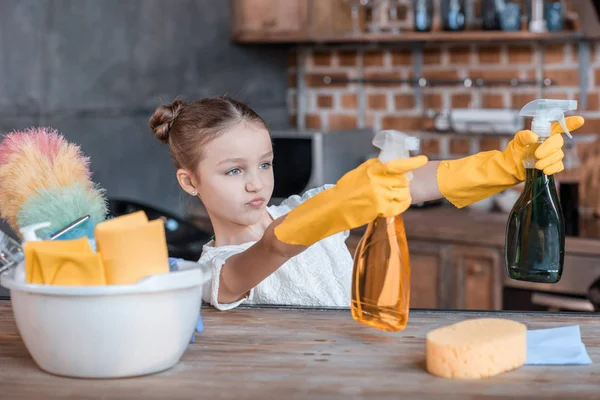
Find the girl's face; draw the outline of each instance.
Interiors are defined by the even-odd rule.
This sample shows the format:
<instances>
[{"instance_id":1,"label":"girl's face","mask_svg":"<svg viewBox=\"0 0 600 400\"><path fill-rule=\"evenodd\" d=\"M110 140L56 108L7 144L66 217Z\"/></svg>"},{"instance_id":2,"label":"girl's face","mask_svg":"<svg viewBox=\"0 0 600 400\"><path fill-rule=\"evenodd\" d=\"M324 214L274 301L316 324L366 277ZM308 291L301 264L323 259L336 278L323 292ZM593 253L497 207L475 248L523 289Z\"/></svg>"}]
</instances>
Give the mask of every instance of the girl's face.
<instances>
[{"instance_id":1,"label":"girl's face","mask_svg":"<svg viewBox=\"0 0 600 400\"><path fill-rule=\"evenodd\" d=\"M273 192L274 180L272 168L273 154L270 135L266 129L257 124L244 122L240 122L219 137L209 142L204 149L204 157L197 167L196 174L199 182L198 189L199 196L212 217L242 225L251 225L257 223L264 215L264 210Z\"/></svg>"}]
</instances>

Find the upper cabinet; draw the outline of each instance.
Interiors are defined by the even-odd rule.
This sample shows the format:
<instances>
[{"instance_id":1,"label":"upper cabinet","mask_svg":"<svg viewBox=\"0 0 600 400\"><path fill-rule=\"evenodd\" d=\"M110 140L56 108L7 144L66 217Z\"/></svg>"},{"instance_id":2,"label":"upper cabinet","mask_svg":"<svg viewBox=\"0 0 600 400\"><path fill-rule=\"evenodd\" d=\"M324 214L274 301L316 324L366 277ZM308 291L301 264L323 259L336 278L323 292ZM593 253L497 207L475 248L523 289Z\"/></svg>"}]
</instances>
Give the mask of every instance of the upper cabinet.
<instances>
[{"instance_id":1,"label":"upper cabinet","mask_svg":"<svg viewBox=\"0 0 600 400\"><path fill-rule=\"evenodd\" d=\"M600 24L596 15L587 17L586 23L569 19L568 29L558 32L534 33L524 29L516 31L483 31L476 29L454 32L440 31L438 23L434 24L435 28L430 32L415 32L411 30L412 21L403 27L399 34L387 29L387 15L390 11L385 8L388 3L382 2L380 8L368 10L364 7L354 7L357 26L353 24L351 4L358 4L340 0L231 0L232 40L241 43L362 43L385 42L469 42L484 41L567 41L592 38L591 32L596 32L595 37L600 36ZM575 3L577 15L591 13L589 0L579 0ZM412 9L403 4L400 14L407 21L412 18ZM382 22L385 29L372 32L366 27L373 25L379 26ZM439 20L439 11L434 14Z\"/></svg>"},{"instance_id":2,"label":"upper cabinet","mask_svg":"<svg viewBox=\"0 0 600 400\"><path fill-rule=\"evenodd\" d=\"M274 41L279 40L283 41L306 40L308 36L308 9L309 5L307 0L231 0L233 39L240 42L267 41Z\"/></svg>"},{"instance_id":3,"label":"upper cabinet","mask_svg":"<svg viewBox=\"0 0 600 400\"><path fill-rule=\"evenodd\" d=\"M232 32L233 40L240 42L304 42L318 40L325 37L339 37L352 30L352 20L350 8L345 4L344 0L231 0L232 22Z\"/></svg>"}]
</instances>

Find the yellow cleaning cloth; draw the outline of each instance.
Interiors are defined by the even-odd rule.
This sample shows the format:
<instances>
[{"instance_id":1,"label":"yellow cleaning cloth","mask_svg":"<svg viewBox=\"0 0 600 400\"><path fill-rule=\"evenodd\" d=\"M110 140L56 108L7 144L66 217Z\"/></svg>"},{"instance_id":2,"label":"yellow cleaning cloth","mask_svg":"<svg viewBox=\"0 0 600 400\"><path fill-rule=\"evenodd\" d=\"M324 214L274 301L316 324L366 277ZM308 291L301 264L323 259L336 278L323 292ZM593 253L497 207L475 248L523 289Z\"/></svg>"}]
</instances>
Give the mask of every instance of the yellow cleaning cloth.
<instances>
[{"instance_id":1,"label":"yellow cleaning cloth","mask_svg":"<svg viewBox=\"0 0 600 400\"><path fill-rule=\"evenodd\" d=\"M148 221L147 217L143 211L134 213L112 219L98 224L95 229L95 237L98 251L101 255L107 278L107 284L131 284L146 276L169 272L168 255L164 225L161 220Z\"/></svg>"},{"instance_id":2,"label":"yellow cleaning cloth","mask_svg":"<svg viewBox=\"0 0 600 400\"><path fill-rule=\"evenodd\" d=\"M103 265L100 256L91 250L87 237L74 240L26 242L24 246L25 256L26 282L37 284L70 285L106 285L106 279Z\"/></svg>"}]
</instances>

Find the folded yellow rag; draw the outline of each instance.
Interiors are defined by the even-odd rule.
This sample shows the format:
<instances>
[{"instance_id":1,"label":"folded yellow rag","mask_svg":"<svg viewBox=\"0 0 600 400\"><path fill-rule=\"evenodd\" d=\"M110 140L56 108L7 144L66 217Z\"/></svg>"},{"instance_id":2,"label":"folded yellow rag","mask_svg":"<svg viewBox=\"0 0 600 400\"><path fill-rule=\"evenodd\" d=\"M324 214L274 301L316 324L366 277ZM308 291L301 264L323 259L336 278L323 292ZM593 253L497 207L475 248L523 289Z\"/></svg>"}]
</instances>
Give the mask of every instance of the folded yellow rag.
<instances>
[{"instance_id":1,"label":"folded yellow rag","mask_svg":"<svg viewBox=\"0 0 600 400\"><path fill-rule=\"evenodd\" d=\"M163 221L159 219L148 222L147 215L142 211L108 220L96 225L94 233L98 251L101 255L106 274L108 284L127 284L134 283L145 276L169 272L168 253Z\"/></svg>"},{"instance_id":2,"label":"folded yellow rag","mask_svg":"<svg viewBox=\"0 0 600 400\"><path fill-rule=\"evenodd\" d=\"M75 240L41 241L26 242L24 246L26 279L27 283L61 285L106 285L105 272L100 255L92 251L87 238L81 238Z\"/></svg>"}]
</instances>

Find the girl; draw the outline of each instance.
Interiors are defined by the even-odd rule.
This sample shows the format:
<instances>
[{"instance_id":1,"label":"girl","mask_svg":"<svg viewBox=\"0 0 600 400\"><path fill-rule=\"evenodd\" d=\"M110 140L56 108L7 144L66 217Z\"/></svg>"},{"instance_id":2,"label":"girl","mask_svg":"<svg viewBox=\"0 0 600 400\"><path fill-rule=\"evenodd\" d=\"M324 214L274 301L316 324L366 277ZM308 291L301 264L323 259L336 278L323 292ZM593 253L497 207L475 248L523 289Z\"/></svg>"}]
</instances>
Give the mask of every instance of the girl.
<instances>
[{"instance_id":1,"label":"girl","mask_svg":"<svg viewBox=\"0 0 600 400\"><path fill-rule=\"evenodd\" d=\"M273 190L272 147L266 124L255 112L245 105L228 97L212 97L188 104L178 101L158 107L150 119L150 126L158 140L168 145L177 170L176 176L181 187L192 196L198 196L206 208L215 233L215 239L205 245L198 265L212 277L203 291L204 300L220 310L232 309L243 302L265 304L349 307L353 260L344 242L348 236L348 230L367 224L378 216L386 217L401 214L413 203L444 197L458 207L463 207L524 181L525 171L521 161L527 146L537 141L537 136L531 131L519 131L504 151L483 152L458 160L429 162L425 155L383 163L375 159L369 160L343 176L336 184L311 190L300 196L291 196L279 205L267 206ZM538 161L535 167L550 175L563 170L562 136L556 133L534 151ZM583 125L583 117L567 117L567 127L572 131ZM414 177L410 184L403 174L414 169ZM556 123L552 133L562 132Z\"/></svg>"}]
</instances>

